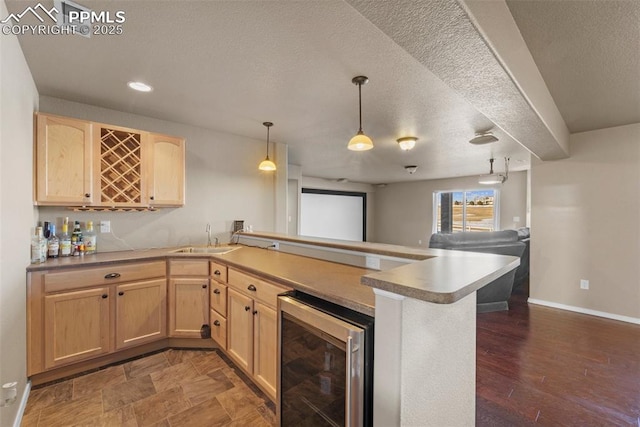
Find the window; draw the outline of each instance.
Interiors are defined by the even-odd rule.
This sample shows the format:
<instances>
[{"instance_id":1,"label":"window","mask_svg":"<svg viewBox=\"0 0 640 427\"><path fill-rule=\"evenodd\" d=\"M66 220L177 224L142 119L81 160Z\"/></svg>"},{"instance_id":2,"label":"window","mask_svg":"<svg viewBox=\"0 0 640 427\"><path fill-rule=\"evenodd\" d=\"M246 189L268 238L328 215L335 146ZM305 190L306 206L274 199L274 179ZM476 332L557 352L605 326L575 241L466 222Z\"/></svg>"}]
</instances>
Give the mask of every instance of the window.
<instances>
[{"instance_id":1,"label":"window","mask_svg":"<svg viewBox=\"0 0 640 427\"><path fill-rule=\"evenodd\" d=\"M433 233L450 233L464 231L493 231L498 229L499 219L499 190L492 189L490 190L470 190L450 192L434 192L434 210Z\"/></svg>"}]
</instances>

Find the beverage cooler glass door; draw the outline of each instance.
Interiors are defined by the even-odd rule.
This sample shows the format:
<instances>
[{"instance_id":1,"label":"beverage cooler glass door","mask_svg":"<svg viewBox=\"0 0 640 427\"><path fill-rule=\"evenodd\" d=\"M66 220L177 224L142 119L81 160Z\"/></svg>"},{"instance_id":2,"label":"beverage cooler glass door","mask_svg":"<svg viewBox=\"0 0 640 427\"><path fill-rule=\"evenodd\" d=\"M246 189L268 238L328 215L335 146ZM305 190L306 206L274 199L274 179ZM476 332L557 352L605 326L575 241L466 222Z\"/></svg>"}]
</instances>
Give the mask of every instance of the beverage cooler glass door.
<instances>
[{"instance_id":1,"label":"beverage cooler glass door","mask_svg":"<svg viewBox=\"0 0 640 427\"><path fill-rule=\"evenodd\" d=\"M363 426L364 378L364 329L344 321L288 296L279 296L279 315L278 388L279 392L278 417L281 426Z\"/></svg>"}]
</instances>

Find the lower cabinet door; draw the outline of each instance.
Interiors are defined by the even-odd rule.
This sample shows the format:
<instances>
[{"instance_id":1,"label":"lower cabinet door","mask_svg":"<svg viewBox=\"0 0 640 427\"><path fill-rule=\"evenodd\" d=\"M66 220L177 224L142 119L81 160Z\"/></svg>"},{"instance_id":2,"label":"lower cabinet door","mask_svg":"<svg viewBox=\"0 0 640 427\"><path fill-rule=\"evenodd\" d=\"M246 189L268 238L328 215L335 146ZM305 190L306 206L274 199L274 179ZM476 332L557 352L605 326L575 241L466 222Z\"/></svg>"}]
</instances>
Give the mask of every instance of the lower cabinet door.
<instances>
[{"instance_id":1,"label":"lower cabinet door","mask_svg":"<svg viewBox=\"0 0 640 427\"><path fill-rule=\"evenodd\" d=\"M166 336L166 279L156 279L117 286L116 307L116 349L121 349L157 340Z\"/></svg>"},{"instance_id":2,"label":"lower cabinet door","mask_svg":"<svg viewBox=\"0 0 640 427\"><path fill-rule=\"evenodd\" d=\"M276 394L277 347L277 318L276 311L258 302L254 302L254 365L253 374L255 379L271 397L275 402Z\"/></svg>"},{"instance_id":3,"label":"lower cabinet door","mask_svg":"<svg viewBox=\"0 0 640 427\"><path fill-rule=\"evenodd\" d=\"M109 334L110 320L110 287L104 287L78 291L47 295L44 298L44 348L45 368L48 369L91 358L110 352L110 338Z\"/></svg>"},{"instance_id":4,"label":"lower cabinet door","mask_svg":"<svg viewBox=\"0 0 640 427\"><path fill-rule=\"evenodd\" d=\"M189 278L183 279L170 279L169 300L169 335L173 337L196 338L201 338L201 330L203 325L209 325L209 279Z\"/></svg>"},{"instance_id":5,"label":"lower cabinet door","mask_svg":"<svg viewBox=\"0 0 640 427\"><path fill-rule=\"evenodd\" d=\"M223 350L227 350L227 322L225 318L215 311L216 310L211 309L210 313L211 327L211 337Z\"/></svg>"},{"instance_id":6,"label":"lower cabinet door","mask_svg":"<svg viewBox=\"0 0 640 427\"><path fill-rule=\"evenodd\" d=\"M253 369L253 300L229 288L228 293L227 320L227 348L228 354L234 361L248 372L251 373Z\"/></svg>"}]
</instances>

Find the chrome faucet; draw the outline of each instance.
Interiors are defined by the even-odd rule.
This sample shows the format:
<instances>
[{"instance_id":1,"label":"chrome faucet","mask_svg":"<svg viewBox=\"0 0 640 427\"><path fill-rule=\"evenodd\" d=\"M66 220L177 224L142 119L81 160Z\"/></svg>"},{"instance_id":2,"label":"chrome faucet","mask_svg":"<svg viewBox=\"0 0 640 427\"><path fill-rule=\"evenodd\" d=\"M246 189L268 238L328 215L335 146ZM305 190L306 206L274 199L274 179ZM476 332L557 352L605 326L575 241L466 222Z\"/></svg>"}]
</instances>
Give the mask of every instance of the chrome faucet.
<instances>
[{"instance_id":1,"label":"chrome faucet","mask_svg":"<svg viewBox=\"0 0 640 427\"><path fill-rule=\"evenodd\" d=\"M206 231L207 235L207 247L209 247L212 245L211 238L211 227L209 223L207 223L205 231ZM217 242L217 237L216 239L216 244Z\"/></svg>"}]
</instances>

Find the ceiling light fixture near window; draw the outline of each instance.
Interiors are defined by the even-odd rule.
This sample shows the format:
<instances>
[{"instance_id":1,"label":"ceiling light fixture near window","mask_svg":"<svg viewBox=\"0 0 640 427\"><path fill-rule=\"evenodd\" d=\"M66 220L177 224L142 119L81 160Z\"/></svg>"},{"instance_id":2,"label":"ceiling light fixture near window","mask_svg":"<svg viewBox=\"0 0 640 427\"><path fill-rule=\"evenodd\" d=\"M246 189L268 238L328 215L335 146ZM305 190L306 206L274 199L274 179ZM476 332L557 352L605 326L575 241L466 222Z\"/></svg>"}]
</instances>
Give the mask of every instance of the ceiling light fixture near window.
<instances>
[{"instance_id":1,"label":"ceiling light fixture near window","mask_svg":"<svg viewBox=\"0 0 640 427\"><path fill-rule=\"evenodd\" d=\"M508 178L508 170L509 158L505 157L505 174L494 173L493 166L494 158L490 158L490 173L485 175L481 175L479 178L478 183L484 185L501 184L505 182Z\"/></svg>"},{"instance_id":2,"label":"ceiling light fixture near window","mask_svg":"<svg viewBox=\"0 0 640 427\"><path fill-rule=\"evenodd\" d=\"M494 136L492 132L488 131L484 132L482 132L476 133L476 136L470 140L469 139L469 143L476 145L482 145L490 143L497 142L499 139L495 136Z\"/></svg>"},{"instance_id":3,"label":"ceiling light fixture near window","mask_svg":"<svg viewBox=\"0 0 640 427\"><path fill-rule=\"evenodd\" d=\"M269 122L263 122L263 126L267 127L267 151L265 160L262 161L259 165L259 170L266 171L274 171L276 170L276 166L274 162L269 159L269 130L272 125L273 127L273 123Z\"/></svg>"},{"instance_id":4,"label":"ceiling light fixture near window","mask_svg":"<svg viewBox=\"0 0 640 427\"><path fill-rule=\"evenodd\" d=\"M136 81L131 81L127 83L128 87L134 90L142 92L151 92L153 89L153 87L142 82Z\"/></svg>"},{"instance_id":5,"label":"ceiling light fixture near window","mask_svg":"<svg viewBox=\"0 0 640 427\"><path fill-rule=\"evenodd\" d=\"M409 137L404 137L397 139L397 142L402 150L406 151L410 150L414 148L417 140L419 139L415 137L407 136Z\"/></svg>"},{"instance_id":6,"label":"ceiling light fixture near window","mask_svg":"<svg viewBox=\"0 0 640 427\"><path fill-rule=\"evenodd\" d=\"M364 134L362 127L362 113L361 90L361 85L368 83L368 77L364 76L357 76L352 79L352 83L358 86L359 96L359 129L356 135L349 141L348 145L348 149L354 151L365 151L374 148L372 140L368 136Z\"/></svg>"}]
</instances>

